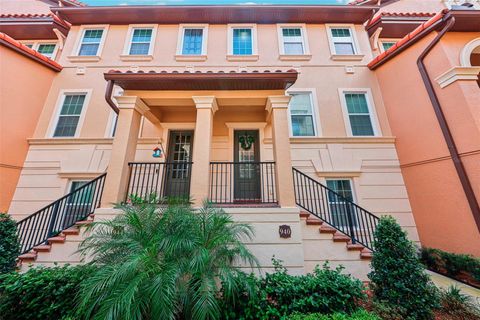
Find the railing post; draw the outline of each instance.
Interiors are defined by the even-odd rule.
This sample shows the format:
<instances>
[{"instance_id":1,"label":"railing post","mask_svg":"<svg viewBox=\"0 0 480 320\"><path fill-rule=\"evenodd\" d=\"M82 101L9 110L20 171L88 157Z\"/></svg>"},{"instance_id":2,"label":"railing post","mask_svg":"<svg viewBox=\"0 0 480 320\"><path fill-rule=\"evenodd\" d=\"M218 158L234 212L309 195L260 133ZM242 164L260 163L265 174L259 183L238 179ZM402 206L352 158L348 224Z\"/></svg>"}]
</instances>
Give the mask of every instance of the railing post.
<instances>
[{"instance_id":1,"label":"railing post","mask_svg":"<svg viewBox=\"0 0 480 320\"><path fill-rule=\"evenodd\" d=\"M57 201L54 206L54 207L50 223L48 229L47 236L48 234L47 238L49 238L54 235L52 234L54 233L53 230L55 226L57 217L58 216L58 212L60 201Z\"/></svg>"},{"instance_id":2,"label":"railing post","mask_svg":"<svg viewBox=\"0 0 480 320\"><path fill-rule=\"evenodd\" d=\"M353 220L351 208L351 204L348 202L346 202L346 206L347 216L349 227L350 235L352 243L353 244L357 243L356 242L356 240Z\"/></svg>"}]
</instances>

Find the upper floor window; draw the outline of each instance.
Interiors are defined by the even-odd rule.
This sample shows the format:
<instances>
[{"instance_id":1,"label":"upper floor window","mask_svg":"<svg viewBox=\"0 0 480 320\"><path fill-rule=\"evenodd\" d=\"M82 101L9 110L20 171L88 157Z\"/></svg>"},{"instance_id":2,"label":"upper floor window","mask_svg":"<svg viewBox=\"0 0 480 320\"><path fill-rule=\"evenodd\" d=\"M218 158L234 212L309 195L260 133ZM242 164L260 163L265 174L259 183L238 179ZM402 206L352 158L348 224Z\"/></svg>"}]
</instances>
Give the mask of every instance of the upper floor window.
<instances>
[{"instance_id":1,"label":"upper floor window","mask_svg":"<svg viewBox=\"0 0 480 320\"><path fill-rule=\"evenodd\" d=\"M232 53L235 55L249 55L253 54L253 36L251 28L235 28L232 30L233 34L233 49Z\"/></svg>"},{"instance_id":2,"label":"upper floor window","mask_svg":"<svg viewBox=\"0 0 480 320\"><path fill-rule=\"evenodd\" d=\"M233 25L228 25L228 52L227 59L230 61L254 61L258 59L257 50L257 39L256 24L237 24Z\"/></svg>"},{"instance_id":3,"label":"upper floor window","mask_svg":"<svg viewBox=\"0 0 480 320\"><path fill-rule=\"evenodd\" d=\"M86 97L85 93L80 94L68 94L64 95L64 97L55 128L53 135L55 137L73 137L76 135L77 129L84 105Z\"/></svg>"},{"instance_id":4,"label":"upper floor window","mask_svg":"<svg viewBox=\"0 0 480 320\"><path fill-rule=\"evenodd\" d=\"M305 25L299 25L285 24L283 25L278 25L280 55L289 56L296 56L309 55L308 41L306 35L306 29ZM281 56L280 58L286 58Z\"/></svg>"},{"instance_id":5,"label":"upper floor window","mask_svg":"<svg viewBox=\"0 0 480 320\"><path fill-rule=\"evenodd\" d=\"M201 55L203 52L203 28L186 28L182 31L184 31L183 37L182 54L185 55Z\"/></svg>"},{"instance_id":6,"label":"upper floor window","mask_svg":"<svg viewBox=\"0 0 480 320\"><path fill-rule=\"evenodd\" d=\"M37 50L38 52L51 59L55 58L53 56L56 48L56 44L52 43L43 43L38 45Z\"/></svg>"},{"instance_id":7,"label":"upper floor window","mask_svg":"<svg viewBox=\"0 0 480 320\"><path fill-rule=\"evenodd\" d=\"M291 98L289 106L290 117L291 121L291 126L292 136L315 136L315 120L311 93L291 93Z\"/></svg>"},{"instance_id":8,"label":"upper floor window","mask_svg":"<svg viewBox=\"0 0 480 320\"><path fill-rule=\"evenodd\" d=\"M352 33L351 27L331 27L330 29L331 37L331 41L333 45L334 54L341 55L356 55L357 51Z\"/></svg>"},{"instance_id":9,"label":"upper floor window","mask_svg":"<svg viewBox=\"0 0 480 320\"><path fill-rule=\"evenodd\" d=\"M396 42L392 41L382 41L381 46L382 44L383 51L386 51L395 45Z\"/></svg>"},{"instance_id":10,"label":"upper floor window","mask_svg":"<svg viewBox=\"0 0 480 320\"><path fill-rule=\"evenodd\" d=\"M85 29L82 37L78 53L79 56L97 56L99 52L100 45L102 41L104 30L102 29Z\"/></svg>"},{"instance_id":11,"label":"upper floor window","mask_svg":"<svg viewBox=\"0 0 480 320\"><path fill-rule=\"evenodd\" d=\"M132 33L129 51L128 54L131 55L146 55L150 54L150 50L152 38L153 30L152 28L134 28Z\"/></svg>"},{"instance_id":12,"label":"upper floor window","mask_svg":"<svg viewBox=\"0 0 480 320\"><path fill-rule=\"evenodd\" d=\"M375 125L375 118L373 109L370 105L367 94L366 92L343 92L344 106L346 110L346 117L349 125L348 130L352 136L375 136L377 133L377 129Z\"/></svg>"}]
</instances>

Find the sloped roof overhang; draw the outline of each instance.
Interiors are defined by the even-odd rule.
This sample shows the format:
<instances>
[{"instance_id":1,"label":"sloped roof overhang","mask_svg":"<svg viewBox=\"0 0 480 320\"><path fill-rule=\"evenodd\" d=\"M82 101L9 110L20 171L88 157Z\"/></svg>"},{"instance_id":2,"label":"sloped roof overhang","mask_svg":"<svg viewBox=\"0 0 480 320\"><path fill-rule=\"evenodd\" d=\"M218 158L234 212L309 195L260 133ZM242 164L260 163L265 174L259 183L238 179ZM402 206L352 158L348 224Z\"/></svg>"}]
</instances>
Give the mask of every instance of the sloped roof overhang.
<instances>
[{"instance_id":1,"label":"sloped roof overhang","mask_svg":"<svg viewBox=\"0 0 480 320\"><path fill-rule=\"evenodd\" d=\"M58 18L51 14L47 15L28 15L22 14L20 15L0 15L0 31L7 34L17 40L26 40L49 39L57 39L57 36L53 30L53 29L57 29L66 36L69 30L69 26Z\"/></svg>"},{"instance_id":2,"label":"sloped roof overhang","mask_svg":"<svg viewBox=\"0 0 480 320\"><path fill-rule=\"evenodd\" d=\"M90 24L111 24L115 25L141 23L171 24L192 23L226 24L231 23L254 23L263 24L286 23L347 23L362 24L368 20L378 8L377 6L303 5L239 5L217 6L213 5L181 6L119 6L97 7L55 7L50 10L73 25Z\"/></svg>"},{"instance_id":3,"label":"sloped roof overhang","mask_svg":"<svg viewBox=\"0 0 480 320\"><path fill-rule=\"evenodd\" d=\"M229 73L219 72L198 72L194 73L186 72L181 73L177 72L144 72L140 71L135 73L131 72L111 71L104 74L105 80L113 82L125 90L190 90L194 91L201 90L286 90L297 81L298 73L294 69L287 71L265 72L233 72Z\"/></svg>"},{"instance_id":4,"label":"sloped roof overhang","mask_svg":"<svg viewBox=\"0 0 480 320\"><path fill-rule=\"evenodd\" d=\"M373 19L366 27L367 32L371 37L380 27L381 29L380 38L403 38L407 34L412 31L420 25L425 22L431 18L436 14L424 13L409 13L405 14L387 13L382 13Z\"/></svg>"}]
</instances>

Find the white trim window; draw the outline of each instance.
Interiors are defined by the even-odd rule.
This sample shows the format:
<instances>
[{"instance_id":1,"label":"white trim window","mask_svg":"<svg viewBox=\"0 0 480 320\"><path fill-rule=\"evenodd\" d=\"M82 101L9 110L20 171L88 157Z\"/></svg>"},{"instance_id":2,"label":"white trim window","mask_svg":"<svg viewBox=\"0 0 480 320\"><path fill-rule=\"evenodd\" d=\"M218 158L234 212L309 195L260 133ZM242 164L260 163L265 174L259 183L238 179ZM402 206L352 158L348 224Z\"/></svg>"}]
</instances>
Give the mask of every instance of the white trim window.
<instances>
[{"instance_id":1,"label":"white trim window","mask_svg":"<svg viewBox=\"0 0 480 320\"><path fill-rule=\"evenodd\" d=\"M127 55L152 55L152 49L153 45L152 44L154 37L154 31L155 31L153 27L134 27L131 29Z\"/></svg>"},{"instance_id":2,"label":"white trim window","mask_svg":"<svg viewBox=\"0 0 480 320\"><path fill-rule=\"evenodd\" d=\"M57 51L58 49L57 42L53 41L54 42L50 41L41 40L39 41L31 41L23 42L24 45L32 49L53 60L56 58Z\"/></svg>"},{"instance_id":3,"label":"white trim window","mask_svg":"<svg viewBox=\"0 0 480 320\"><path fill-rule=\"evenodd\" d=\"M370 95L368 91L357 91L348 90L341 92L342 104L344 109L347 126L347 130L350 136L374 136L379 135L379 131L376 125L376 116L370 99Z\"/></svg>"},{"instance_id":4,"label":"white trim window","mask_svg":"<svg viewBox=\"0 0 480 320\"><path fill-rule=\"evenodd\" d=\"M78 48L78 56L98 56L100 51L103 40L106 32L104 28L88 28L83 30L83 32Z\"/></svg>"},{"instance_id":5,"label":"white trim window","mask_svg":"<svg viewBox=\"0 0 480 320\"><path fill-rule=\"evenodd\" d=\"M352 28L347 26L337 26L335 27L330 27L329 32L331 36L331 41L333 46L334 54L341 55L355 55L358 51L356 47L355 42L353 35Z\"/></svg>"},{"instance_id":6,"label":"white trim window","mask_svg":"<svg viewBox=\"0 0 480 320\"><path fill-rule=\"evenodd\" d=\"M87 97L87 93L65 93L63 96L61 106L58 115L53 133L53 137L75 137L77 133L84 106L86 102Z\"/></svg>"},{"instance_id":7,"label":"white trim window","mask_svg":"<svg viewBox=\"0 0 480 320\"><path fill-rule=\"evenodd\" d=\"M351 221L353 226L357 226L357 222L354 214L353 213L353 208L349 202L355 202L353 189L352 184L350 179L343 179L339 178L337 179L327 179L326 182L328 188L334 192L328 192L328 201L330 216L333 225L339 227L350 226L350 222L345 209L348 206L350 206L351 212Z\"/></svg>"},{"instance_id":8,"label":"white trim window","mask_svg":"<svg viewBox=\"0 0 480 320\"><path fill-rule=\"evenodd\" d=\"M56 43L39 43L36 49L38 52L51 59L54 59L54 55L56 51Z\"/></svg>"},{"instance_id":9,"label":"white trim window","mask_svg":"<svg viewBox=\"0 0 480 320\"><path fill-rule=\"evenodd\" d=\"M180 25L180 38L179 45L177 49L177 55L190 55L195 56L202 55L206 55L206 50L208 27L201 25Z\"/></svg>"},{"instance_id":10,"label":"white trim window","mask_svg":"<svg viewBox=\"0 0 480 320\"><path fill-rule=\"evenodd\" d=\"M256 55L257 51L256 38L257 38L256 31L256 25L249 24L251 25L229 25L228 39L229 45L229 54L236 56L247 56Z\"/></svg>"},{"instance_id":11,"label":"white trim window","mask_svg":"<svg viewBox=\"0 0 480 320\"><path fill-rule=\"evenodd\" d=\"M308 44L306 34L306 28L302 25L279 25L278 27L280 50L280 54L285 55L302 55L309 54Z\"/></svg>"},{"instance_id":12,"label":"white trim window","mask_svg":"<svg viewBox=\"0 0 480 320\"><path fill-rule=\"evenodd\" d=\"M379 40L380 47L380 51L383 52L387 51L389 49L395 45L397 41L398 40L391 40L381 39L383 40Z\"/></svg>"},{"instance_id":13,"label":"white trim window","mask_svg":"<svg viewBox=\"0 0 480 320\"><path fill-rule=\"evenodd\" d=\"M291 131L291 135L296 137L300 137L315 136L316 132L314 106L312 99L312 92L295 92L288 94L292 97L289 104L289 108Z\"/></svg>"}]
</instances>

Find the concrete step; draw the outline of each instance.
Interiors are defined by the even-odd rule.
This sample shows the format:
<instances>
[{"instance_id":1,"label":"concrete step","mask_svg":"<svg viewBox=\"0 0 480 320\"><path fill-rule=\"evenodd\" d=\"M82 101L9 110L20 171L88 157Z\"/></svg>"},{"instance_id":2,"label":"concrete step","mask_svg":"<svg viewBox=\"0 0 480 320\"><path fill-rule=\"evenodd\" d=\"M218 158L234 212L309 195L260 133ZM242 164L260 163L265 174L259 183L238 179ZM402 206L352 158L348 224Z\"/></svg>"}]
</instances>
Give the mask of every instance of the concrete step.
<instances>
[{"instance_id":1,"label":"concrete step","mask_svg":"<svg viewBox=\"0 0 480 320\"><path fill-rule=\"evenodd\" d=\"M319 227L319 232L322 233L329 233L333 234L337 232L338 231L334 228L327 225L321 225L320 229Z\"/></svg>"},{"instance_id":2,"label":"concrete step","mask_svg":"<svg viewBox=\"0 0 480 320\"><path fill-rule=\"evenodd\" d=\"M51 245L47 244L43 244L45 245L39 245L34 247L33 250L36 252L49 252L51 249Z\"/></svg>"}]
</instances>

